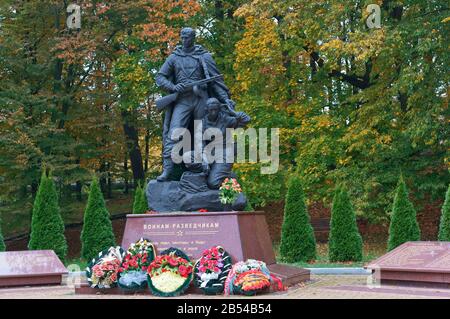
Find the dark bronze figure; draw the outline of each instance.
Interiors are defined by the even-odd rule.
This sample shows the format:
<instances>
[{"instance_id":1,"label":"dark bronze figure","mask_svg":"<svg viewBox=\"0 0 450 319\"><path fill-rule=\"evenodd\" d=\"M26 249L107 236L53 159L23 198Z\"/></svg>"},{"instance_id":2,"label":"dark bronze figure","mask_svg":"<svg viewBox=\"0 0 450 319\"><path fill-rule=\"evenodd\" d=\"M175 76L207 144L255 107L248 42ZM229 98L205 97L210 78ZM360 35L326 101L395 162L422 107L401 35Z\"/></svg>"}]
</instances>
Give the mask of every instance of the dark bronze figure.
<instances>
[{"instance_id":1,"label":"dark bronze figure","mask_svg":"<svg viewBox=\"0 0 450 319\"><path fill-rule=\"evenodd\" d=\"M236 177L232 171L234 156L227 158L228 148L232 148L235 155L235 146L226 133L228 128L235 128L244 127L251 120L244 112L235 112L235 103L231 100L229 91L210 53L199 45L195 45L195 31L189 27L181 30L181 46L177 46L173 53L169 56L156 76L156 84L169 93L156 101L157 109L165 111L163 131L163 173L155 179L149 182L146 190L149 208L160 212L181 211L194 211L202 208L211 211L223 210L224 206L219 199L219 188L225 177ZM179 180L172 180L172 172L174 168L174 163L172 159L172 151L178 140L172 137L172 133L177 129L187 129L192 137L199 133L201 140L194 139L194 147L189 149L183 149L183 162L184 172ZM243 210L246 205L246 196L241 192L232 206L232 210ZM209 128L218 133L224 139L203 138ZM207 150L213 150L208 158Z\"/></svg>"},{"instance_id":2,"label":"dark bronze figure","mask_svg":"<svg viewBox=\"0 0 450 319\"><path fill-rule=\"evenodd\" d=\"M205 112L205 104L208 97L215 97L221 102L227 104L230 108L234 109L235 104L230 98L230 94L228 89L222 79L211 54L201 46L195 44L195 31L191 28L183 28L181 32L181 38L182 46L177 46L173 53L169 56L161 68L156 77L156 82L159 87L170 93L179 93L176 100L171 106L166 109L163 131L163 173L156 179L159 181L168 181L175 165L171 159L171 154L174 144L178 141L171 139L173 130L177 128L188 128L192 119L202 119ZM204 84L192 86L192 89L186 90L190 83L211 78L215 76L215 79Z\"/></svg>"}]
</instances>

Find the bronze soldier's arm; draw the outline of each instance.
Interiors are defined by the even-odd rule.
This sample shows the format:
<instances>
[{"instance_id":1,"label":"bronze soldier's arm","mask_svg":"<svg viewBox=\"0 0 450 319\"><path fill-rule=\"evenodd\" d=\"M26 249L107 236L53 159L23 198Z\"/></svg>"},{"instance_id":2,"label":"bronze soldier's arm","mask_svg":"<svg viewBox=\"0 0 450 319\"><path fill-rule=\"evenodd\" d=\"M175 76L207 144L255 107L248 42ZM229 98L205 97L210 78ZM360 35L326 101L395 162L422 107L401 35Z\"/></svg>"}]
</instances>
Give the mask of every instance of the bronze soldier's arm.
<instances>
[{"instance_id":1,"label":"bronze soldier's arm","mask_svg":"<svg viewBox=\"0 0 450 319\"><path fill-rule=\"evenodd\" d=\"M227 122L226 127L231 128L242 128L246 126L251 120L251 118L244 112L235 112L235 115L230 116L226 115L226 120Z\"/></svg>"},{"instance_id":2,"label":"bronze soldier's arm","mask_svg":"<svg viewBox=\"0 0 450 319\"><path fill-rule=\"evenodd\" d=\"M169 92L175 92L175 84L169 79L174 76L174 68L172 56L169 56L166 60L161 68L157 74L155 78L155 83L156 81L157 86Z\"/></svg>"},{"instance_id":3,"label":"bronze soldier's arm","mask_svg":"<svg viewBox=\"0 0 450 319\"><path fill-rule=\"evenodd\" d=\"M250 124L251 119L249 115L244 112L237 112L237 124L236 128L239 127L245 127L249 122Z\"/></svg>"}]
</instances>

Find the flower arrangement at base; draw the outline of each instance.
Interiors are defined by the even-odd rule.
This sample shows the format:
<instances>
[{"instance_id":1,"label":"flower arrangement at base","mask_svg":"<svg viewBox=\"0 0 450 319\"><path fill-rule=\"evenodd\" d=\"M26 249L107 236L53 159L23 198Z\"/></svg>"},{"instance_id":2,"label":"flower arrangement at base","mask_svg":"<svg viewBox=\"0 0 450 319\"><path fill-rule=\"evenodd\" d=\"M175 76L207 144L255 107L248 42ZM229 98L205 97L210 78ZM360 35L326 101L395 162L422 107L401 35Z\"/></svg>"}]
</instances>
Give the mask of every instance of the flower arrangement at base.
<instances>
[{"instance_id":1,"label":"flower arrangement at base","mask_svg":"<svg viewBox=\"0 0 450 319\"><path fill-rule=\"evenodd\" d=\"M230 272L232 265L230 255L220 246L215 246L202 252L202 256L196 263L194 269L194 285L202 290L206 295L211 295L223 293L225 281L229 272Z\"/></svg>"},{"instance_id":2,"label":"flower arrangement at base","mask_svg":"<svg viewBox=\"0 0 450 319\"><path fill-rule=\"evenodd\" d=\"M226 178L221 185L219 189L219 199L222 204L226 205L230 205L234 203L237 197L242 191L240 184L239 184L235 178Z\"/></svg>"},{"instance_id":3,"label":"flower arrangement at base","mask_svg":"<svg viewBox=\"0 0 450 319\"><path fill-rule=\"evenodd\" d=\"M86 276L89 284L91 288L95 288L106 289L115 287L117 283L118 273L121 264L125 253L121 247L117 246L118 247L111 247L99 253L98 256L91 261L86 269Z\"/></svg>"},{"instance_id":4,"label":"flower arrangement at base","mask_svg":"<svg viewBox=\"0 0 450 319\"><path fill-rule=\"evenodd\" d=\"M162 252L161 255L157 256L148 268L148 285L151 291L154 295L166 297L176 296L184 292L188 288L193 276L193 268L188 256L178 249L174 248L170 248L167 250Z\"/></svg>"},{"instance_id":5,"label":"flower arrangement at base","mask_svg":"<svg viewBox=\"0 0 450 319\"><path fill-rule=\"evenodd\" d=\"M276 290L283 290L285 289L282 284L280 279L271 274L264 262L252 259L249 259L244 262L242 261L235 264L229 273L225 283L225 295L234 294L239 294L252 296L262 292L268 291L273 284Z\"/></svg>"},{"instance_id":6,"label":"flower arrangement at base","mask_svg":"<svg viewBox=\"0 0 450 319\"><path fill-rule=\"evenodd\" d=\"M136 242L131 244L128 249L123 260L121 267L119 268L118 285L122 289L131 291L142 290L147 287L147 270L150 264L155 259L155 247L149 240L142 238Z\"/></svg>"}]
</instances>

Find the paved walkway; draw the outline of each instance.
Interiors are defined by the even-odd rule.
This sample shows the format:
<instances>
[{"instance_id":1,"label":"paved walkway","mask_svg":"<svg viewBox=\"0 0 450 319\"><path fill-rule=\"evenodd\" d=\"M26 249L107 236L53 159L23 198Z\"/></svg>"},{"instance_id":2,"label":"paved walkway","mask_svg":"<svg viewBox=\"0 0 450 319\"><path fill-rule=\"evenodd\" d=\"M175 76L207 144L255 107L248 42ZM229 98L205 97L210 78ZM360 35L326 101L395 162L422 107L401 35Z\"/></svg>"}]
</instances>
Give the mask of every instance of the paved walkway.
<instances>
[{"instance_id":1,"label":"paved walkway","mask_svg":"<svg viewBox=\"0 0 450 319\"><path fill-rule=\"evenodd\" d=\"M331 298L342 299L392 299L433 298L445 298L450 299L450 289L413 288L409 287L400 287L384 286L380 288L369 288L366 283L368 277L365 275L343 275L339 276L329 275L311 275L311 282L290 288L287 291L260 295L256 298L284 298L305 299L327 299ZM80 298L95 299L123 298L138 299L158 298L153 296L147 295L75 295L74 289L67 286L48 286L46 287L8 288L0 289L0 299L9 298L34 299L76 299ZM177 297L185 299L188 298L223 298L223 296L207 296L196 294L188 294ZM255 298L255 297L230 296L225 298Z\"/></svg>"}]
</instances>

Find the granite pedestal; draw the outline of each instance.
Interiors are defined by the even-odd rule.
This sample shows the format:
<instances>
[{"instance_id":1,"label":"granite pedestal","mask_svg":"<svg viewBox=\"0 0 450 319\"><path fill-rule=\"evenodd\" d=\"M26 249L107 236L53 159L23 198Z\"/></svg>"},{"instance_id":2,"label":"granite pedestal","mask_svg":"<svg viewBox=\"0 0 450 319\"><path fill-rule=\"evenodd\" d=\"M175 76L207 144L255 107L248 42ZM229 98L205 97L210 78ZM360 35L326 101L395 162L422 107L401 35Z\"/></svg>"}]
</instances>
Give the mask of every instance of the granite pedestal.
<instances>
[{"instance_id":1,"label":"granite pedestal","mask_svg":"<svg viewBox=\"0 0 450 319\"><path fill-rule=\"evenodd\" d=\"M382 284L419 286L428 287L450 288L450 242L407 242L369 264L366 268L372 270L377 278Z\"/></svg>"},{"instance_id":2,"label":"granite pedestal","mask_svg":"<svg viewBox=\"0 0 450 319\"><path fill-rule=\"evenodd\" d=\"M0 252L0 287L26 286L33 285L42 285L61 284L62 280L62 276L69 273L57 256L52 250L36 250L34 251L22 251Z\"/></svg>"}]
</instances>

